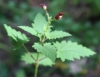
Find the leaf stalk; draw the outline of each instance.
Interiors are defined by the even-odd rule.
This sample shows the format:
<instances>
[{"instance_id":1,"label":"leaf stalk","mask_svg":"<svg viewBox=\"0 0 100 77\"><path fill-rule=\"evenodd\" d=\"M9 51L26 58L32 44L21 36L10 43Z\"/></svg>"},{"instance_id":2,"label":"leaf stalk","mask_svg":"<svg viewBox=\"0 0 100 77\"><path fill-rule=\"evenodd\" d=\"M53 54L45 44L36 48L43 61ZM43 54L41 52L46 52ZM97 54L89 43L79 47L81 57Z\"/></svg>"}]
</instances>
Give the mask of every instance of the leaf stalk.
<instances>
[{"instance_id":1,"label":"leaf stalk","mask_svg":"<svg viewBox=\"0 0 100 77\"><path fill-rule=\"evenodd\" d=\"M25 45L23 45L24 48L32 58L32 59L36 61L36 60L32 55L28 49L27 49Z\"/></svg>"}]
</instances>

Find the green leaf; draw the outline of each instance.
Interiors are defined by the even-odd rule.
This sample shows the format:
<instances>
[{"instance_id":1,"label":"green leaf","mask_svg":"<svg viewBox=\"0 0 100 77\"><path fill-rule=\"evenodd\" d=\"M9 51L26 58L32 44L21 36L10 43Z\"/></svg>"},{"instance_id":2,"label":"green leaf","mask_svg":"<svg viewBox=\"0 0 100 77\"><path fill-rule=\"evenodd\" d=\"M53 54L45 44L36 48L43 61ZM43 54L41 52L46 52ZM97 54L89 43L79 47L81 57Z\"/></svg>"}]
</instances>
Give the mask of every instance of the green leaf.
<instances>
[{"instance_id":1,"label":"green leaf","mask_svg":"<svg viewBox=\"0 0 100 77\"><path fill-rule=\"evenodd\" d=\"M32 25L33 27L38 33L43 34L44 34L44 26L47 25L47 22L45 18L42 14L38 13L35 18L34 23Z\"/></svg>"},{"instance_id":2,"label":"green leaf","mask_svg":"<svg viewBox=\"0 0 100 77\"><path fill-rule=\"evenodd\" d=\"M96 53L91 50L81 45L79 45L75 42L67 41L69 42L63 41L60 43L58 42L54 43L54 44L57 49L57 56L59 59L60 57L62 61L65 61L65 59L70 60L74 60L76 57L76 59L80 59L80 57L87 57L91 55L94 55Z\"/></svg>"},{"instance_id":3,"label":"green leaf","mask_svg":"<svg viewBox=\"0 0 100 77\"><path fill-rule=\"evenodd\" d=\"M5 23L4 26L8 34L8 36L12 38L12 43L14 44L15 48L15 49L19 48L25 43L29 41L29 40L26 35L21 33L20 31L16 31L16 30L11 28L11 27L6 25Z\"/></svg>"},{"instance_id":4,"label":"green leaf","mask_svg":"<svg viewBox=\"0 0 100 77\"><path fill-rule=\"evenodd\" d=\"M66 32L60 31L53 31L51 32L46 33L46 37L49 39L53 39L67 37L65 36L70 36L72 35Z\"/></svg>"},{"instance_id":5,"label":"green leaf","mask_svg":"<svg viewBox=\"0 0 100 77\"><path fill-rule=\"evenodd\" d=\"M50 59L46 57L47 58L44 58L45 56L41 54L39 56L39 60L41 59L43 60L39 61L39 64L41 65L48 66L52 66L54 64ZM26 64L31 64L36 62L32 59L32 58L27 52L26 54L22 56L21 60L25 61ZM34 58L36 59L37 57L37 53L31 53ZM43 58L45 59L42 59Z\"/></svg>"},{"instance_id":6,"label":"green leaf","mask_svg":"<svg viewBox=\"0 0 100 77\"><path fill-rule=\"evenodd\" d=\"M31 47L34 47L37 51L42 53L44 55L49 58L54 62L55 62L56 56L56 48L52 45L49 43L45 43L43 46L38 43L36 43Z\"/></svg>"},{"instance_id":7,"label":"green leaf","mask_svg":"<svg viewBox=\"0 0 100 77\"><path fill-rule=\"evenodd\" d=\"M24 30L33 35L37 36L37 33L34 28L26 26L17 26L20 28Z\"/></svg>"},{"instance_id":8,"label":"green leaf","mask_svg":"<svg viewBox=\"0 0 100 77\"><path fill-rule=\"evenodd\" d=\"M36 43L31 47L35 47L33 48L37 50L37 52L42 52L43 48L43 46L41 44L37 43Z\"/></svg>"}]
</instances>

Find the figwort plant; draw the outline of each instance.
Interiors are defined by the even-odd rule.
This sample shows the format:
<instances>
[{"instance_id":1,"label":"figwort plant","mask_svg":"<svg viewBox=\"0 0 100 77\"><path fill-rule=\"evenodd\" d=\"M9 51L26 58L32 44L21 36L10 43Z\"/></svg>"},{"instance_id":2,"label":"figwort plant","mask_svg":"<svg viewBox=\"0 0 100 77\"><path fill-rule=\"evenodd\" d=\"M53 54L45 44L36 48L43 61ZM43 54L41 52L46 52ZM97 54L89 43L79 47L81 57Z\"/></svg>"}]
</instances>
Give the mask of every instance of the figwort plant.
<instances>
[{"instance_id":1,"label":"figwort plant","mask_svg":"<svg viewBox=\"0 0 100 77\"><path fill-rule=\"evenodd\" d=\"M55 20L60 20L62 17L64 13L65 12L61 12L56 15L55 18L52 18L49 14L47 10L47 6L45 4L41 4L41 6L45 12L45 13L47 17L47 21L45 18L42 14L38 13L35 18L34 21L34 23L32 23L32 27L26 26L17 26L20 28L26 31L32 35L33 35L39 38L39 42L35 42L32 47L33 48L38 52L36 53L32 53L28 50L24 44L30 41L28 37L24 34L19 31L15 31L17 30L11 28L11 27L6 25L5 23L4 26L7 32L9 37L11 37L12 41L13 45L14 43L15 49L17 49L23 46L27 52L27 53L22 56L21 60L25 61L25 63L29 64L33 63L35 64L35 68L34 77L37 77L37 74L39 65L50 66L52 66L55 62L56 58L60 58L62 62L63 60L63 63L66 59L69 60L73 61L75 59L80 59L82 57L87 57L91 55L93 55L96 53L91 50L83 46L76 43L77 42L68 41L64 41L58 42L60 41L52 42L47 42L45 41L55 39L62 38L67 36L71 36L71 34L67 33L67 32L55 30L53 32L52 29L51 22Z\"/></svg>"}]
</instances>

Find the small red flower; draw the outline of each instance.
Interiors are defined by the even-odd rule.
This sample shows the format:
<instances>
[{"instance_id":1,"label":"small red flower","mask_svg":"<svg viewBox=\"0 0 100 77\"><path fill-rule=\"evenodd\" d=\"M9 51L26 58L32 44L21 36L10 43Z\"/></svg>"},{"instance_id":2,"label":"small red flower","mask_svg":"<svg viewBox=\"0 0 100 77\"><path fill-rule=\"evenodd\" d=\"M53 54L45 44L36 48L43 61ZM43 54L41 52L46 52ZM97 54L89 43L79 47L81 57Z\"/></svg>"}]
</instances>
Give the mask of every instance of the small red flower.
<instances>
[{"instance_id":1,"label":"small red flower","mask_svg":"<svg viewBox=\"0 0 100 77\"><path fill-rule=\"evenodd\" d=\"M58 13L55 17L56 20L60 20L65 12L62 12Z\"/></svg>"},{"instance_id":2,"label":"small red flower","mask_svg":"<svg viewBox=\"0 0 100 77\"><path fill-rule=\"evenodd\" d=\"M40 5L45 11L47 8L48 7L44 4L40 4Z\"/></svg>"}]
</instances>

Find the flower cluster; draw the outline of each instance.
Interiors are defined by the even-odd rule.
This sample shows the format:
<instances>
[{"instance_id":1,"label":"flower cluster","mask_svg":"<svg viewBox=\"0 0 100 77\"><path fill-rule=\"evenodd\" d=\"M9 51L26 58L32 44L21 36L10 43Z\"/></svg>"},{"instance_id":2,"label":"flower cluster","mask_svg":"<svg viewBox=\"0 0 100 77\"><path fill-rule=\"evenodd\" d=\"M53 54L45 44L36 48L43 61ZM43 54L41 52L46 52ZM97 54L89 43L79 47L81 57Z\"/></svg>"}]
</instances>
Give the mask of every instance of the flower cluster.
<instances>
[{"instance_id":1,"label":"flower cluster","mask_svg":"<svg viewBox=\"0 0 100 77\"><path fill-rule=\"evenodd\" d=\"M56 20L60 20L65 12L62 12L58 13L55 17ZM40 5L43 9L47 11L47 6L44 4L40 4Z\"/></svg>"}]
</instances>

